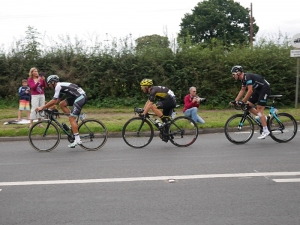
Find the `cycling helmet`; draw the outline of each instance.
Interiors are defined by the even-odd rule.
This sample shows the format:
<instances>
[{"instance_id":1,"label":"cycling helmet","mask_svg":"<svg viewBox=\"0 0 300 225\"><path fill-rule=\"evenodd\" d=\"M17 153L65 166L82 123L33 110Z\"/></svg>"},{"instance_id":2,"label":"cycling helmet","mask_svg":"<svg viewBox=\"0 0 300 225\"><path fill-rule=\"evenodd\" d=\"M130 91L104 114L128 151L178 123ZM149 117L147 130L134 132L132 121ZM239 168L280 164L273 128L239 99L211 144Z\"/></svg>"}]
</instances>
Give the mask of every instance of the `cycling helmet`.
<instances>
[{"instance_id":1,"label":"cycling helmet","mask_svg":"<svg viewBox=\"0 0 300 225\"><path fill-rule=\"evenodd\" d=\"M59 77L56 75L50 75L49 77L48 75L47 82L48 83L49 83L53 81L55 82L59 82Z\"/></svg>"},{"instance_id":2,"label":"cycling helmet","mask_svg":"<svg viewBox=\"0 0 300 225\"><path fill-rule=\"evenodd\" d=\"M153 81L150 79L143 79L140 83L141 86L152 86L153 85Z\"/></svg>"},{"instance_id":3,"label":"cycling helmet","mask_svg":"<svg viewBox=\"0 0 300 225\"><path fill-rule=\"evenodd\" d=\"M242 66L237 65L235 66L231 69L231 73L235 73L239 71L242 72L243 72L243 70Z\"/></svg>"}]
</instances>

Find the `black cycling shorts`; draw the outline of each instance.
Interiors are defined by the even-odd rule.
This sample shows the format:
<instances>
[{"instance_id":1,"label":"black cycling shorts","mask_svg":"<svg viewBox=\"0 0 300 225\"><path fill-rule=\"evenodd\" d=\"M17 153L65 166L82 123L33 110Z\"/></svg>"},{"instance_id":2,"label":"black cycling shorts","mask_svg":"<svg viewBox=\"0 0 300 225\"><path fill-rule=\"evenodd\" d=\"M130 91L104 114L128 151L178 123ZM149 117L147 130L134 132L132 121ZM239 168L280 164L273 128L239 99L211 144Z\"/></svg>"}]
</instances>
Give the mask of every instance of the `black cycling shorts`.
<instances>
[{"instance_id":1,"label":"black cycling shorts","mask_svg":"<svg viewBox=\"0 0 300 225\"><path fill-rule=\"evenodd\" d=\"M86 103L87 102L87 98L86 95L82 95L76 98L74 97L71 97L64 100L66 101L68 106L73 106L71 110L71 111L70 115L76 117L78 117L79 116L81 111L83 107Z\"/></svg>"},{"instance_id":2,"label":"black cycling shorts","mask_svg":"<svg viewBox=\"0 0 300 225\"><path fill-rule=\"evenodd\" d=\"M268 105L267 104L267 101L269 97L271 92L270 93L270 88L268 87L264 88L263 88L258 91L259 90L255 90L252 94L249 99L249 103L250 102L253 104L257 103L257 105L264 106Z\"/></svg>"},{"instance_id":3,"label":"black cycling shorts","mask_svg":"<svg viewBox=\"0 0 300 225\"><path fill-rule=\"evenodd\" d=\"M163 109L163 115L168 116L170 116L171 110L176 107L176 99L172 97L168 97L170 98L164 99L162 100L157 102L155 105L156 105L158 109Z\"/></svg>"}]
</instances>

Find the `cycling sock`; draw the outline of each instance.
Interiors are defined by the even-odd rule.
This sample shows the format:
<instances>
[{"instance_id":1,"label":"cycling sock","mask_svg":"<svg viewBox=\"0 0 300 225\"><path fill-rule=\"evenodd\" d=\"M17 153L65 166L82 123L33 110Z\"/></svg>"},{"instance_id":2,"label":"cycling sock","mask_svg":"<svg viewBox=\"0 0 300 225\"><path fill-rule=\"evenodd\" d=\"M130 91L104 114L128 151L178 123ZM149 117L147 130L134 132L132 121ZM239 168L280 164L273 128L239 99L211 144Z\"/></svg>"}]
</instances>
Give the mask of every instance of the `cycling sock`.
<instances>
[{"instance_id":1,"label":"cycling sock","mask_svg":"<svg viewBox=\"0 0 300 225\"><path fill-rule=\"evenodd\" d=\"M79 133L75 133L77 134L74 134L75 137L75 141L78 142L80 141L80 138Z\"/></svg>"}]
</instances>

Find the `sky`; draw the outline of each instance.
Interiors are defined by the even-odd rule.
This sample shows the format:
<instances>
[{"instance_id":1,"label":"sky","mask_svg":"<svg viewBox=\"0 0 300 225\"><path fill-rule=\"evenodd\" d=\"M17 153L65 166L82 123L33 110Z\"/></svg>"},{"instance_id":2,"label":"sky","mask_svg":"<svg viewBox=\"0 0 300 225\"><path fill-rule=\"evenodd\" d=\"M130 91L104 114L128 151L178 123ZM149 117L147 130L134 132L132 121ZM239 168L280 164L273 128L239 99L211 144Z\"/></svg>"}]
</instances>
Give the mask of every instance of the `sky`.
<instances>
[{"instance_id":1,"label":"sky","mask_svg":"<svg viewBox=\"0 0 300 225\"><path fill-rule=\"evenodd\" d=\"M1 4L0 11L0 46L7 48L12 45L12 43L25 37L28 26L34 27L44 38L44 40L59 40L60 37L70 36L71 39L77 36L79 40L85 40L91 43L97 38L104 41L109 41L126 38L131 36L135 39L142 36L156 34L169 37L171 39L175 39L180 30L179 24L186 13L192 13L192 9L201 1L197 0L46 0L0 0ZM234 0L239 3L244 7L249 9L252 2L253 15L257 24L260 28L257 37L278 37L279 33L292 37L300 32L300 0Z\"/></svg>"}]
</instances>

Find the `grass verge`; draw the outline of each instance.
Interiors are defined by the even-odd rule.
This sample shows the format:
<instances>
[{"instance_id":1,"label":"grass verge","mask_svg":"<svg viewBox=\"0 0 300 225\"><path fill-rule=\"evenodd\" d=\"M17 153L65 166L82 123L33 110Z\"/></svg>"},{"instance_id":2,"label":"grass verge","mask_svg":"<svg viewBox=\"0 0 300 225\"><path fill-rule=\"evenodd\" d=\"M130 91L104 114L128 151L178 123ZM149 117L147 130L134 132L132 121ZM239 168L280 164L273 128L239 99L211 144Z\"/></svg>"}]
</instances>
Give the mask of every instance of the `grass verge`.
<instances>
[{"instance_id":1,"label":"grass verge","mask_svg":"<svg viewBox=\"0 0 300 225\"><path fill-rule=\"evenodd\" d=\"M136 116L133 111L133 108L90 108L84 108L83 111L87 116L87 118L92 118L97 119L103 122L107 128L110 133L117 132L121 132L124 124L131 118ZM1 109L0 130L0 137L7 137L28 136L28 128L29 124L20 125L14 124L4 125L4 123L10 120L16 120L17 116L18 110L14 108L9 108L5 109ZM205 120L206 124L198 124L199 128L222 128L229 117L233 115L242 113L243 112L233 109L212 110L200 109L198 112L201 117ZM283 109L279 109L279 112L285 112L291 114L298 122L300 119L300 110L292 108L285 108ZM69 124L67 116L61 116L59 121ZM183 115L181 107L176 110L178 116ZM264 113L268 114L267 109ZM22 115L25 116L25 111Z\"/></svg>"}]
</instances>

